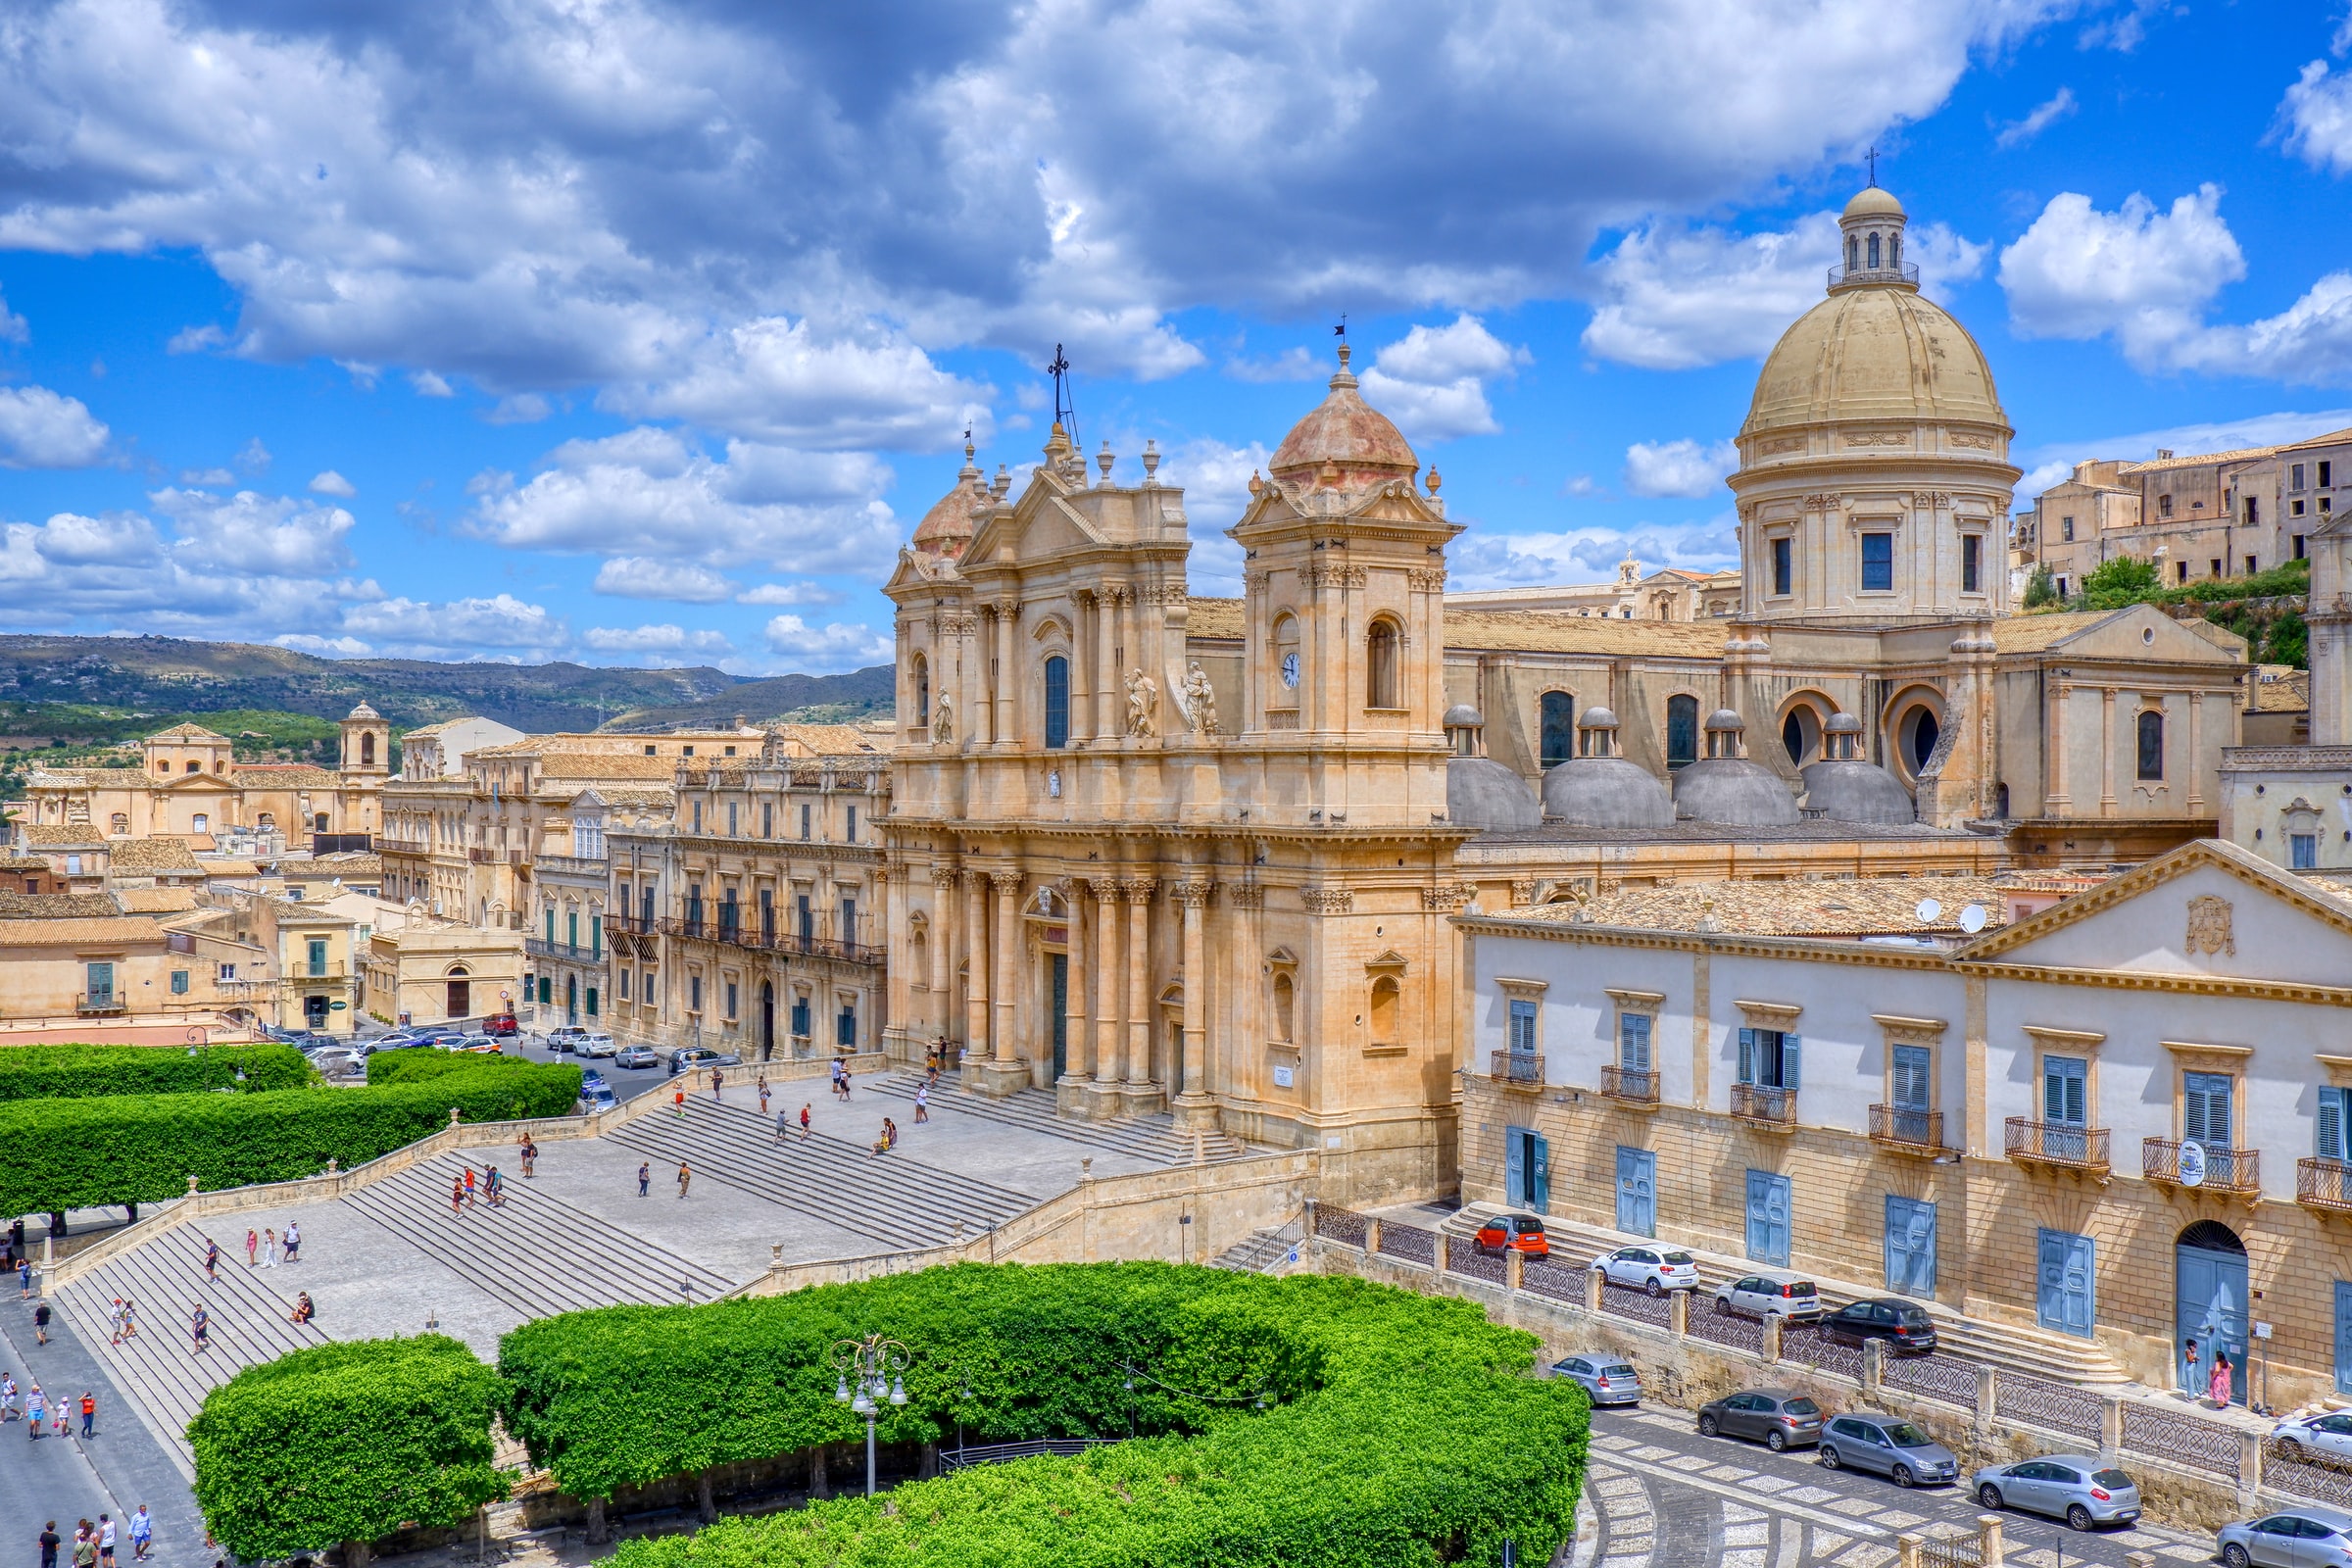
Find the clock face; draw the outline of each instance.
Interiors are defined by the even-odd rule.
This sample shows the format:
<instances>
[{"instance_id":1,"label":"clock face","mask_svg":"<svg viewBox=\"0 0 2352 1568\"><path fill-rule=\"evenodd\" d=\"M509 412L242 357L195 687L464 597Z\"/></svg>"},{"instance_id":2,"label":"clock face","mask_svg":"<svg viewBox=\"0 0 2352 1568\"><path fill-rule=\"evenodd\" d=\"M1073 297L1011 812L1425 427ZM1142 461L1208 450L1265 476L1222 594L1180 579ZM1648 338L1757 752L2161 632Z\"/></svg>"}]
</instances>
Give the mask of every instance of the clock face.
<instances>
[{"instance_id":1,"label":"clock face","mask_svg":"<svg viewBox=\"0 0 2352 1568\"><path fill-rule=\"evenodd\" d=\"M1300 676L1300 659L1297 652L1284 654L1280 668L1281 679L1286 687L1294 688L1298 686Z\"/></svg>"}]
</instances>

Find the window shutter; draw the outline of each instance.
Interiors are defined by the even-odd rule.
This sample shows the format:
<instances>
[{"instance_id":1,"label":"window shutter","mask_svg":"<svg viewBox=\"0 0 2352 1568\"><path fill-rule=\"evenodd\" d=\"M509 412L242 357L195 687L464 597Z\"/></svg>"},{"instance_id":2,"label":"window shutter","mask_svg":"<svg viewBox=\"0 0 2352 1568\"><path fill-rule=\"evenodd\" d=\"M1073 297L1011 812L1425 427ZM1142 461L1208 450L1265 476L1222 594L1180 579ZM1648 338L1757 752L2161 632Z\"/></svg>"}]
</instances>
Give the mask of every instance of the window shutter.
<instances>
[{"instance_id":1,"label":"window shutter","mask_svg":"<svg viewBox=\"0 0 2352 1568\"><path fill-rule=\"evenodd\" d=\"M1744 1085L1751 1085L1755 1082L1754 1061L1755 1050L1753 1029L1744 1027L1739 1030L1739 1052L1738 1082Z\"/></svg>"},{"instance_id":2,"label":"window shutter","mask_svg":"<svg viewBox=\"0 0 2352 1568\"><path fill-rule=\"evenodd\" d=\"M2343 1160L2346 1156L2346 1114L2348 1090L2338 1087L2322 1087L2319 1092L2315 1154L2321 1158Z\"/></svg>"},{"instance_id":3,"label":"window shutter","mask_svg":"<svg viewBox=\"0 0 2352 1568\"><path fill-rule=\"evenodd\" d=\"M1800 1037L1792 1032L1782 1035L1782 1080L1781 1087L1789 1092L1797 1092L1800 1088Z\"/></svg>"}]
</instances>

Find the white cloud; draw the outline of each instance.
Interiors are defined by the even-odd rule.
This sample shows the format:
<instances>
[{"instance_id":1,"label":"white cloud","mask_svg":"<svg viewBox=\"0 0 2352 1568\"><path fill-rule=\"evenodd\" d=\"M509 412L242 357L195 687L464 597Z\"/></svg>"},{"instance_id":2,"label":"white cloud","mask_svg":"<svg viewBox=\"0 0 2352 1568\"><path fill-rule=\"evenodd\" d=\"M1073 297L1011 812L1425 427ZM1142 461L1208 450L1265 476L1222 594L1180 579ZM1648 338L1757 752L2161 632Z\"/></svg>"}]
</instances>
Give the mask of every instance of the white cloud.
<instances>
[{"instance_id":1,"label":"white cloud","mask_svg":"<svg viewBox=\"0 0 2352 1568\"><path fill-rule=\"evenodd\" d=\"M734 594L734 585L718 572L693 564L625 555L607 560L600 567L593 584L594 592L611 596L706 604L724 602Z\"/></svg>"},{"instance_id":2,"label":"white cloud","mask_svg":"<svg viewBox=\"0 0 2352 1568\"><path fill-rule=\"evenodd\" d=\"M473 481L477 501L468 531L510 547L566 552L619 553L698 562L710 566L757 564L798 571L855 571L877 576L897 555L900 528L879 496L891 481L890 470L869 455L813 453L737 441L716 461L672 431L640 426L607 439L564 443L547 456L545 470L517 486L509 475L486 474Z\"/></svg>"},{"instance_id":3,"label":"white cloud","mask_svg":"<svg viewBox=\"0 0 2352 1568\"><path fill-rule=\"evenodd\" d=\"M547 397L532 391L508 395L481 416L485 421L495 425L522 424L543 421L553 413L553 406Z\"/></svg>"},{"instance_id":4,"label":"white cloud","mask_svg":"<svg viewBox=\"0 0 2352 1568\"><path fill-rule=\"evenodd\" d=\"M1253 473L1262 474L1270 459L1270 449L1260 442L1238 448L1206 438L1180 443L1166 452L1157 476L1162 483L1183 488L1191 551L1187 570L1192 593L1207 596L1239 596L1242 592L1243 551L1223 531L1235 523L1250 502L1249 482Z\"/></svg>"},{"instance_id":5,"label":"white cloud","mask_svg":"<svg viewBox=\"0 0 2352 1568\"><path fill-rule=\"evenodd\" d=\"M570 642L564 621L545 609L502 592L489 598L471 597L441 603L420 602L398 596L351 606L342 616L342 629L387 653L419 658L503 658L530 662L558 658Z\"/></svg>"},{"instance_id":6,"label":"white cloud","mask_svg":"<svg viewBox=\"0 0 2352 1568\"><path fill-rule=\"evenodd\" d=\"M824 607L844 602L847 595L814 582L797 582L761 584L736 596L735 602L743 605L777 607Z\"/></svg>"},{"instance_id":7,"label":"white cloud","mask_svg":"<svg viewBox=\"0 0 2352 1568\"><path fill-rule=\"evenodd\" d=\"M1592 498L1602 494L1602 486L1589 474L1578 474L1565 479L1559 493L1566 498Z\"/></svg>"},{"instance_id":8,"label":"white cloud","mask_svg":"<svg viewBox=\"0 0 2352 1568\"><path fill-rule=\"evenodd\" d=\"M1448 585L1455 590L1470 590L1599 582L1613 580L1619 562L1632 553L1644 573L1668 566L1706 571L1737 564L1737 515L1727 513L1703 521L1674 526L1641 522L1631 528L1582 527L1557 531L1505 532L1490 529L1472 529L1448 549Z\"/></svg>"},{"instance_id":9,"label":"white cloud","mask_svg":"<svg viewBox=\"0 0 2352 1568\"><path fill-rule=\"evenodd\" d=\"M2062 85L2054 95L2018 120L2001 126L1995 137L1995 145L2004 151L2030 143L2051 124L2074 114L2079 106L2070 87Z\"/></svg>"},{"instance_id":10,"label":"white cloud","mask_svg":"<svg viewBox=\"0 0 2352 1568\"><path fill-rule=\"evenodd\" d=\"M179 536L178 556L192 564L232 573L290 578L315 578L349 569L353 564L348 538L357 520L344 509L245 490L223 499L202 491L164 489L151 497L157 511L174 522Z\"/></svg>"},{"instance_id":11,"label":"white cloud","mask_svg":"<svg viewBox=\"0 0 2352 1568\"><path fill-rule=\"evenodd\" d=\"M1634 443L1627 450L1622 481L1628 491L1636 496L1699 498L1712 497L1720 491L1725 477L1740 465L1737 445L1727 440L1703 447L1697 441L1687 438L1661 443Z\"/></svg>"},{"instance_id":12,"label":"white cloud","mask_svg":"<svg viewBox=\"0 0 2352 1568\"><path fill-rule=\"evenodd\" d=\"M712 630L688 631L676 624L643 624L632 628L592 627L580 639L588 648L604 653L626 654L650 658L657 663L674 662L688 656L703 658L722 656L733 652L733 646L722 633Z\"/></svg>"},{"instance_id":13,"label":"white cloud","mask_svg":"<svg viewBox=\"0 0 2352 1568\"><path fill-rule=\"evenodd\" d=\"M232 462L239 470L251 476L258 476L267 472L272 464L272 456L257 434L243 447Z\"/></svg>"},{"instance_id":14,"label":"white cloud","mask_svg":"<svg viewBox=\"0 0 2352 1568\"><path fill-rule=\"evenodd\" d=\"M1224 373L1237 380L1255 383L1269 383L1315 380L1327 374L1326 362L1320 361L1304 346L1294 346L1277 355L1261 357L1235 356L1225 363Z\"/></svg>"},{"instance_id":15,"label":"white cloud","mask_svg":"<svg viewBox=\"0 0 2352 1568\"><path fill-rule=\"evenodd\" d=\"M2069 476L2075 463L2097 460L2146 461L2163 449L2185 455L2230 451L2292 443L2352 426L2352 407L2308 412L2281 411L2226 420L2201 422L2159 429L2047 442L2012 455L2029 471L2016 490L2021 505Z\"/></svg>"},{"instance_id":16,"label":"white cloud","mask_svg":"<svg viewBox=\"0 0 2352 1568\"><path fill-rule=\"evenodd\" d=\"M1444 327L1415 324L1403 338L1383 347L1360 378L1362 395L1416 441L1442 441L1465 435L1493 433L1498 429L1485 389L1488 381L1507 377L1532 359L1526 349L1509 347L1490 333L1478 318L1465 313Z\"/></svg>"},{"instance_id":17,"label":"white cloud","mask_svg":"<svg viewBox=\"0 0 2352 1568\"><path fill-rule=\"evenodd\" d=\"M429 368L421 368L412 372L410 376L412 387L417 395L430 398L445 399L455 397L454 389L446 378Z\"/></svg>"},{"instance_id":18,"label":"white cloud","mask_svg":"<svg viewBox=\"0 0 2352 1568\"><path fill-rule=\"evenodd\" d=\"M103 459L110 434L108 426L94 417L80 401L40 386L0 387L0 468L73 468L92 466Z\"/></svg>"},{"instance_id":19,"label":"white cloud","mask_svg":"<svg viewBox=\"0 0 2352 1568\"><path fill-rule=\"evenodd\" d=\"M2312 167L2339 176L2352 172L2352 72L2331 72L2326 61L2314 60L2304 66L2296 81L2287 88L2278 108L2277 132L2285 150ZM2337 54L2343 53L2340 31Z\"/></svg>"},{"instance_id":20,"label":"white cloud","mask_svg":"<svg viewBox=\"0 0 2352 1568\"><path fill-rule=\"evenodd\" d=\"M179 477L181 485L219 488L232 486L236 481L236 476L229 470L223 467L181 470Z\"/></svg>"},{"instance_id":21,"label":"white cloud","mask_svg":"<svg viewBox=\"0 0 2352 1568\"><path fill-rule=\"evenodd\" d=\"M24 343L29 340L29 324L23 316L14 314L8 308L4 298L0 298L0 342Z\"/></svg>"},{"instance_id":22,"label":"white cloud","mask_svg":"<svg viewBox=\"0 0 2352 1568\"><path fill-rule=\"evenodd\" d=\"M304 633L287 633L270 639L270 644L326 658L353 659L371 657L376 651L372 645L354 637L346 636L325 636Z\"/></svg>"},{"instance_id":23,"label":"white cloud","mask_svg":"<svg viewBox=\"0 0 2352 1568\"><path fill-rule=\"evenodd\" d=\"M2113 333L2135 365L2149 368L2166 363L2172 349L2194 331L2203 308L2220 289L2245 274L2244 255L2219 213L2220 188L2209 183L2161 212L2143 195L2134 191L2113 214L2094 209L2086 195L2069 192L2053 197L2027 231L2001 253L1998 279L2007 294L2013 327L2024 336L2085 339Z\"/></svg>"},{"instance_id":24,"label":"white cloud","mask_svg":"<svg viewBox=\"0 0 2352 1568\"><path fill-rule=\"evenodd\" d=\"M313 477L308 486L312 492L347 499L355 497L358 493L356 487L337 471L330 468Z\"/></svg>"},{"instance_id":25,"label":"white cloud","mask_svg":"<svg viewBox=\"0 0 2352 1568\"><path fill-rule=\"evenodd\" d=\"M824 673L867 667L890 662L894 656L893 639L861 624L831 623L820 629L810 627L797 615L779 614L767 622L763 633L769 651L793 662L796 669L812 673Z\"/></svg>"}]
</instances>

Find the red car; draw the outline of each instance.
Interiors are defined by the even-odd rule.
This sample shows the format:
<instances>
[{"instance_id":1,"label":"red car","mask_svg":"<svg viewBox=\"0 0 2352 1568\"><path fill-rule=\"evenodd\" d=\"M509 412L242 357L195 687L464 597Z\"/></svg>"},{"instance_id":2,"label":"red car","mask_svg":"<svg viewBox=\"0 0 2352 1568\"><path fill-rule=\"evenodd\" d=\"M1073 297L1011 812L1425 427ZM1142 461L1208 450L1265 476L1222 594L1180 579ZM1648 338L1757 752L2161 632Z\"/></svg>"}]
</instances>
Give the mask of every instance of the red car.
<instances>
[{"instance_id":1,"label":"red car","mask_svg":"<svg viewBox=\"0 0 2352 1568\"><path fill-rule=\"evenodd\" d=\"M1475 1243L1480 1251L1497 1253L1510 1250L1538 1257L1548 1257L1548 1243L1542 1218L1536 1215L1507 1213L1491 1217L1476 1234Z\"/></svg>"},{"instance_id":2,"label":"red car","mask_svg":"<svg viewBox=\"0 0 2352 1568\"><path fill-rule=\"evenodd\" d=\"M488 1016L484 1021L482 1032L496 1038L515 1038L519 1032L516 1017L511 1013Z\"/></svg>"}]
</instances>

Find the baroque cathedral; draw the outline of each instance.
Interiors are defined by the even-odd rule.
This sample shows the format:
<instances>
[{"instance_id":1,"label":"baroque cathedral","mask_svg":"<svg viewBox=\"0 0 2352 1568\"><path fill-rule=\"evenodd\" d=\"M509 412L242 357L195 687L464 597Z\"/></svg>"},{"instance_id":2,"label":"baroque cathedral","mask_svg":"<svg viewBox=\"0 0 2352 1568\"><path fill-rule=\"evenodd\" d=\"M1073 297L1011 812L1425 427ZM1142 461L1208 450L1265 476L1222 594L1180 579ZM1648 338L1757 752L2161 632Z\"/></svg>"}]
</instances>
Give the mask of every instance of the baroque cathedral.
<instances>
[{"instance_id":1,"label":"baroque cathedral","mask_svg":"<svg viewBox=\"0 0 2352 1568\"><path fill-rule=\"evenodd\" d=\"M2156 610L2013 615L2006 561L2013 435L1980 346L1918 288L1898 201L1874 185L1848 203L1827 298L1790 326L1765 363L1739 441L1740 596L1736 614L1684 622L1447 607L1446 548L1461 530L1403 434L1361 397L1344 346L1326 397L1286 434L1228 532L1246 556L1241 600L1191 595L1186 503L1148 448L1132 483L1106 449L1089 464L1058 425L1019 494L972 465L920 523L886 588L896 605L899 737L889 822L891 1034L908 1050L944 1038L963 1051L969 1091L1052 1090L1063 1114L1100 1118L1169 1109L1182 1125L1323 1154L1363 1200L1442 1190L1454 1171L1464 971L1452 916L1696 876L1896 875L2136 858L2213 830L2220 749L2235 743L2248 664L2240 638Z\"/></svg>"}]
</instances>

